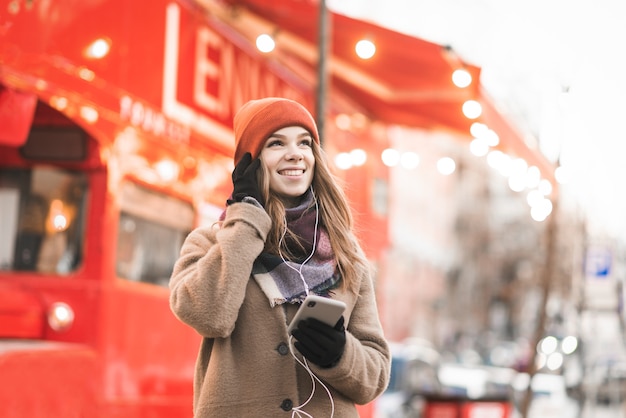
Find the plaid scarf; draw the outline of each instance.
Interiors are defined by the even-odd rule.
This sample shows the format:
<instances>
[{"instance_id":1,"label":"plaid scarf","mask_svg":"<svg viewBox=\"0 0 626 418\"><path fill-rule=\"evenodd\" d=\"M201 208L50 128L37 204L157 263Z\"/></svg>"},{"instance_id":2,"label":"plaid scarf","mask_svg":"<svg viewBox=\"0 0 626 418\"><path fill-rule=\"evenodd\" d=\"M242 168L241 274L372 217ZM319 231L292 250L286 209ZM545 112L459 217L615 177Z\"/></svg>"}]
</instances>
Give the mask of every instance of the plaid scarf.
<instances>
[{"instance_id":1,"label":"plaid scarf","mask_svg":"<svg viewBox=\"0 0 626 418\"><path fill-rule=\"evenodd\" d=\"M314 199L310 190L298 207L286 209L287 227L298 237L303 249L286 235L285 239L288 247L299 254L298 259L294 261L286 261L279 255L263 253L255 260L252 271L254 278L268 298L272 307L285 303L301 303L307 295L305 281L310 293L321 295L327 295L339 284L340 276L335 271L336 264L327 231L320 221L318 225L316 243L313 249L313 237L316 232L315 227L317 207L311 204ZM313 251L312 257L306 261Z\"/></svg>"}]
</instances>

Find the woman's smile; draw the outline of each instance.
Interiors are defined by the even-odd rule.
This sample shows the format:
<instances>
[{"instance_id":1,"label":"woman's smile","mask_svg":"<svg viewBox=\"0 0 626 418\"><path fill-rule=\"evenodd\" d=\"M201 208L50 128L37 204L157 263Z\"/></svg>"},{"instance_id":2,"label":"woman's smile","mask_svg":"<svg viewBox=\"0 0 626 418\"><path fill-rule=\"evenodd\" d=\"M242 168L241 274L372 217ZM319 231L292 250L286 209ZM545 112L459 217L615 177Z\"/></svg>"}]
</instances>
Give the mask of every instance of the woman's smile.
<instances>
[{"instance_id":1,"label":"woman's smile","mask_svg":"<svg viewBox=\"0 0 626 418\"><path fill-rule=\"evenodd\" d=\"M313 140L310 133L304 128L299 126L290 126L278 130L267 139L260 155L261 160L269 172L269 186L271 191L277 195L286 205L290 206L304 194L312 183L315 164L315 159L312 148Z\"/></svg>"},{"instance_id":2,"label":"woman's smile","mask_svg":"<svg viewBox=\"0 0 626 418\"><path fill-rule=\"evenodd\" d=\"M304 174L305 170L303 169L284 169L286 170L281 170L280 169L279 174L286 176L299 176L303 174Z\"/></svg>"}]
</instances>

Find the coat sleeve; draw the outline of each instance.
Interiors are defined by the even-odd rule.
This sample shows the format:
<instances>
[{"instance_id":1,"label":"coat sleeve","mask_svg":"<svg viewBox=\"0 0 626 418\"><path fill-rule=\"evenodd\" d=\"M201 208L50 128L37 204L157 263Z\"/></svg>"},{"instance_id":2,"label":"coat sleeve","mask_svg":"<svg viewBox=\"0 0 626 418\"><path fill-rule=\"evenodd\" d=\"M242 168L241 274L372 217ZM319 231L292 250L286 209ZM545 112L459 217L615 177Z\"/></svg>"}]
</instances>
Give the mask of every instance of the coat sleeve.
<instances>
[{"instance_id":1,"label":"coat sleeve","mask_svg":"<svg viewBox=\"0 0 626 418\"><path fill-rule=\"evenodd\" d=\"M235 203L227 207L226 217L220 227L200 227L190 233L183 244L180 256L175 265L169 282L170 292L170 307L177 318L195 329L198 333L207 338L227 337L233 331L251 273L253 262L263 249L265 240L271 225L271 220L263 209L248 203Z\"/></svg>"},{"instance_id":2,"label":"coat sleeve","mask_svg":"<svg viewBox=\"0 0 626 418\"><path fill-rule=\"evenodd\" d=\"M373 285L371 278L366 276L363 280L355 306L351 313L347 327L345 351L337 365L331 368L325 369L310 365L317 375L327 381L337 390L358 404L364 404L370 402L380 395L386 389L390 379L391 357L389 346L385 338L379 318Z\"/></svg>"}]
</instances>

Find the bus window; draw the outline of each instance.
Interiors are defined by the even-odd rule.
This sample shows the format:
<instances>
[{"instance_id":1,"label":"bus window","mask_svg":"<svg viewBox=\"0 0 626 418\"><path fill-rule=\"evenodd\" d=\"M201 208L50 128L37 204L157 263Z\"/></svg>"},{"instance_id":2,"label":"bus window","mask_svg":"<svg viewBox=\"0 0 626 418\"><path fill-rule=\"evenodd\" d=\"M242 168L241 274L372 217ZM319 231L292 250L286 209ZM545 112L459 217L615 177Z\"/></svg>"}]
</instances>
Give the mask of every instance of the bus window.
<instances>
[{"instance_id":1,"label":"bus window","mask_svg":"<svg viewBox=\"0 0 626 418\"><path fill-rule=\"evenodd\" d=\"M116 268L117 275L121 278L133 281L138 281L167 286L174 264L178 257L183 241L193 227L194 213L192 206L188 203L159 192L152 191L127 181L121 186L120 203L121 211L119 220L117 245Z\"/></svg>"},{"instance_id":2,"label":"bus window","mask_svg":"<svg viewBox=\"0 0 626 418\"><path fill-rule=\"evenodd\" d=\"M84 234L84 216L86 212L87 180L84 173L47 166L36 166L32 168L0 168L0 237L0 270L7 271L12 270L64 275L75 271L82 261Z\"/></svg>"}]
</instances>

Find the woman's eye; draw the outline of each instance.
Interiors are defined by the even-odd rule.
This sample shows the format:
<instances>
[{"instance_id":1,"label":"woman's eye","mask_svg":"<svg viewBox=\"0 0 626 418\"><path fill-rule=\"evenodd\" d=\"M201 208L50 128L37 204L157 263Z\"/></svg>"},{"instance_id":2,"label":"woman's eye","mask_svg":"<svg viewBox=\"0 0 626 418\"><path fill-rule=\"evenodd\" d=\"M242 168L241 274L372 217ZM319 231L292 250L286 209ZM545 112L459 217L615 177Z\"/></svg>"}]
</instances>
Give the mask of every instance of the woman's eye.
<instances>
[{"instance_id":1,"label":"woman's eye","mask_svg":"<svg viewBox=\"0 0 626 418\"><path fill-rule=\"evenodd\" d=\"M312 145L312 141L309 139L305 139L307 140L302 140L301 143L302 146L311 147Z\"/></svg>"},{"instance_id":2,"label":"woman's eye","mask_svg":"<svg viewBox=\"0 0 626 418\"><path fill-rule=\"evenodd\" d=\"M267 145L267 147L273 147L282 145L282 142L279 140L272 140L274 141L270 141Z\"/></svg>"}]
</instances>

